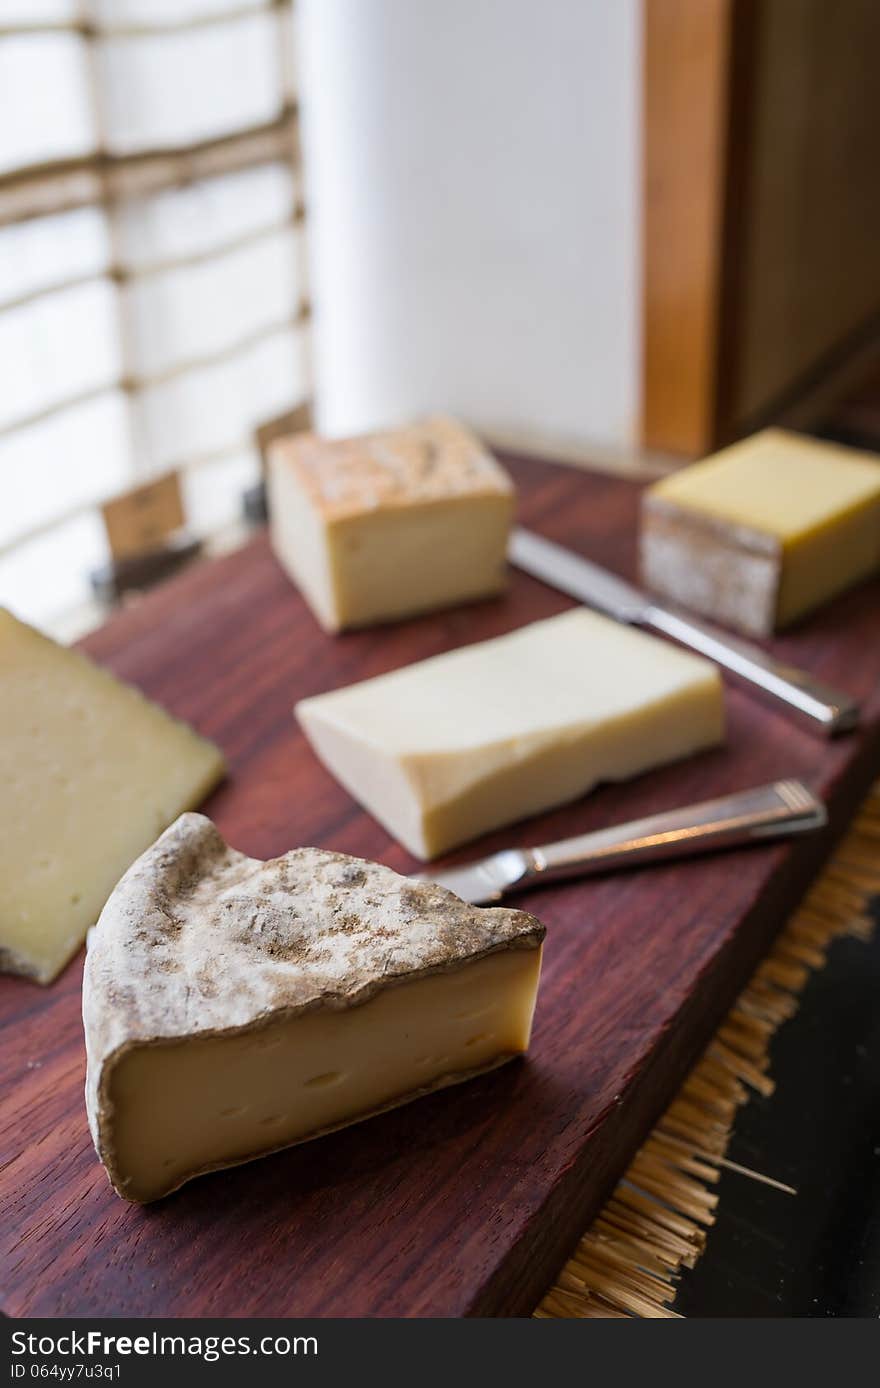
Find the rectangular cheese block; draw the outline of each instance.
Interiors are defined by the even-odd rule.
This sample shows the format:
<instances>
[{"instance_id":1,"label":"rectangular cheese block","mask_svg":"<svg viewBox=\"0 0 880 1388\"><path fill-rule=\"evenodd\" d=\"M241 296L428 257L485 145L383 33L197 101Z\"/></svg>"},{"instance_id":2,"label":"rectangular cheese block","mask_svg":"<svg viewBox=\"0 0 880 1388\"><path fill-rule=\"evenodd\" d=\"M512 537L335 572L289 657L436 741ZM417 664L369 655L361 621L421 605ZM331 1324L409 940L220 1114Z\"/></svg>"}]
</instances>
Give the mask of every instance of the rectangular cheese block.
<instances>
[{"instance_id":1,"label":"rectangular cheese block","mask_svg":"<svg viewBox=\"0 0 880 1388\"><path fill-rule=\"evenodd\" d=\"M269 454L269 493L272 546L280 562L300 590L323 627L330 632L390 620L495 594L506 585L506 546L514 508L514 490L508 475L470 432L450 419L434 418L406 429L333 442L306 433L275 442Z\"/></svg>"},{"instance_id":2,"label":"rectangular cheese block","mask_svg":"<svg viewBox=\"0 0 880 1388\"><path fill-rule=\"evenodd\" d=\"M880 458L771 428L658 481L644 493L642 508L640 548L644 582L655 592L747 634L765 636L792 623L827 600L880 569Z\"/></svg>"},{"instance_id":3,"label":"rectangular cheese block","mask_svg":"<svg viewBox=\"0 0 880 1388\"><path fill-rule=\"evenodd\" d=\"M445 654L364 682L299 702L295 714L318 756L355 798L416 856L429 859L487 831L576 798L603 781L620 780L723 740L723 694L717 668L709 662L581 607L507 635Z\"/></svg>"},{"instance_id":4,"label":"rectangular cheese block","mask_svg":"<svg viewBox=\"0 0 880 1388\"><path fill-rule=\"evenodd\" d=\"M0 881L0 969L26 975L45 984L53 979L78 949L123 871L183 809L197 805L224 773L224 761L218 749L77 652L62 647L0 609Z\"/></svg>"},{"instance_id":5,"label":"rectangular cheese block","mask_svg":"<svg viewBox=\"0 0 880 1388\"><path fill-rule=\"evenodd\" d=\"M412 882L383 866L308 847L264 863L230 849L207 818L186 814L124 875L89 942L82 1005L88 1054L87 1109L96 1147L119 1194L135 1202L156 1199L197 1174L244 1161L313 1137L499 1065L527 1050L538 985L544 927L523 911L470 907L438 885Z\"/></svg>"}]
</instances>

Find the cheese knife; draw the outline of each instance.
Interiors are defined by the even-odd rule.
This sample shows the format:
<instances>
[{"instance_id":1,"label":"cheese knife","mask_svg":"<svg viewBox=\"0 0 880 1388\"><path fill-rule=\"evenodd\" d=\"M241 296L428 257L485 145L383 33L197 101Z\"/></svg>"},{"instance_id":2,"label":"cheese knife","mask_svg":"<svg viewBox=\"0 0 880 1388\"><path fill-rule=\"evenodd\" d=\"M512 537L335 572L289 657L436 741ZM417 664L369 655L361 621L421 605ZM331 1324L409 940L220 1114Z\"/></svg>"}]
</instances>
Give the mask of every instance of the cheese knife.
<instances>
[{"instance_id":1,"label":"cheese knife","mask_svg":"<svg viewBox=\"0 0 880 1388\"><path fill-rule=\"evenodd\" d=\"M622 622L646 627L689 647L722 666L743 683L784 710L807 728L827 737L855 728L859 718L859 705L851 696L825 685L798 668L779 661L756 646L718 631L712 626L659 603L638 588L570 550L528 530L515 527L509 544L509 560L516 566L549 585Z\"/></svg>"},{"instance_id":2,"label":"cheese knife","mask_svg":"<svg viewBox=\"0 0 880 1388\"><path fill-rule=\"evenodd\" d=\"M682 857L816 830L828 823L824 805L801 781L784 780L539 847L504 849L478 861L418 875L418 880L434 882L452 891L463 900L477 905L498 901L505 893L560 879L611 871L674 857Z\"/></svg>"}]
</instances>

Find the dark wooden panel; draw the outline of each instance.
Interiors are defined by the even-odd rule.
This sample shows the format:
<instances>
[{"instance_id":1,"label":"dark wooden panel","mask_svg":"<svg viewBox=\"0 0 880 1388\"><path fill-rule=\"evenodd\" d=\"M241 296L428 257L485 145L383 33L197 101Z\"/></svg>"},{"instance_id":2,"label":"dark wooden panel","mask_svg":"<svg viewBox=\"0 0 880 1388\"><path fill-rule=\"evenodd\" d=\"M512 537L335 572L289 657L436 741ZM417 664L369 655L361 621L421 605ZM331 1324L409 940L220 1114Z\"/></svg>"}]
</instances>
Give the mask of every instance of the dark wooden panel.
<instances>
[{"instance_id":1,"label":"dark wooden panel","mask_svg":"<svg viewBox=\"0 0 880 1388\"><path fill-rule=\"evenodd\" d=\"M820 838L532 892L528 905L548 923L545 969L530 1059L338 1134L236 1170L203 1178L153 1208L131 1208L112 1194L89 1142L82 1099L84 1063L79 1014L80 961L47 991L9 977L0 982L0 1306L7 1314L400 1315L524 1314L529 1311L811 876L832 840ZM376 858L406 871L412 862L316 763L290 715L294 699L550 615L571 605L541 584L517 574L507 597L384 629L330 639L321 634L260 538L242 552L195 568L123 613L86 643L96 657L219 740L233 771L207 807L233 845L262 857L308 842ZM481 846L558 837L783 775L802 775L828 798L838 830L880 766L880 582L847 595L775 645L776 650L864 699L867 718L861 733L824 745L738 692L729 696L729 744L484 840ZM519 461L523 520L623 573L633 572L637 484Z\"/></svg>"},{"instance_id":2,"label":"dark wooden panel","mask_svg":"<svg viewBox=\"0 0 880 1388\"><path fill-rule=\"evenodd\" d=\"M730 128L731 158L741 160L736 187L730 190L738 205L724 254L736 263L735 284L720 331L725 338L720 372L719 429L724 437L749 431L803 393L809 397L826 374L832 378L876 339L880 300L880 179L877 172L880 161L880 9L875 0L797 0L750 0L752 28L745 99Z\"/></svg>"}]
</instances>

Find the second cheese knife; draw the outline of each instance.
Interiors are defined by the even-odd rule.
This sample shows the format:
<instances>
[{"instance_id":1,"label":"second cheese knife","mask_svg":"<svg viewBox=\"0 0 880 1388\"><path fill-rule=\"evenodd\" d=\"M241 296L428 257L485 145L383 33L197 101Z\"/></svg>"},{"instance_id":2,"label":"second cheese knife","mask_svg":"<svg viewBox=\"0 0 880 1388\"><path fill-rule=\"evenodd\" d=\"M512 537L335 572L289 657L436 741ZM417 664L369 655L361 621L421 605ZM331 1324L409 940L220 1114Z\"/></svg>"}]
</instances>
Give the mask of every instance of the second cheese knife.
<instances>
[{"instance_id":1,"label":"second cheese knife","mask_svg":"<svg viewBox=\"0 0 880 1388\"><path fill-rule=\"evenodd\" d=\"M854 728L859 720L859 704L847 694L822 684L807 673L773 658L761 649L654 601L650 595L579 555L528 530L515 527L509 545L509 560L516 566L553 587L625 623L647 627L693 649L717 663L765 697L779 705L809 729L828 737Z\"/></svg>"},{"instance_id":2,"label":"second cheese knife","mask_svg":"<svg viewBox=\"0 0 880 1388\"><path fill-rule=\"evenodd\" d=\"M486 904L498 900L507 892L555 880L625 868L648 862L696 854L815 830L825 825L828 819L822 802L799 780L784 780L539 847L503 849L479 861L417 875L419 880L436 882L472 904Z\"/></svg>"}]
</instances>

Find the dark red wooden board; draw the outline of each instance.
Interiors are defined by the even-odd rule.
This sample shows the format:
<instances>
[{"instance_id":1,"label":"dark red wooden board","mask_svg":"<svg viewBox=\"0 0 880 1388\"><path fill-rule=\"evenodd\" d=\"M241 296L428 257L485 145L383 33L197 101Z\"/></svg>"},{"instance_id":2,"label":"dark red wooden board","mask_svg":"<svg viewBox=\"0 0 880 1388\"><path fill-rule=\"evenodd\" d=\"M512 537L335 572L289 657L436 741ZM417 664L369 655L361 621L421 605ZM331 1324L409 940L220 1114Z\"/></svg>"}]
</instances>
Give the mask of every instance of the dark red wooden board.
<instances>
[{"instance_id":1,"label":"dark red wooden board","mask_svg":"<svg viewBox=\"0 0 880 1388\"><path fill-rule=\"evenodd\" d=\"M527 904L548 926L544 973L530 1058L309 1145L192 1184L154 1207L132 1208L113 1195L91 1148L82 1101L84 1061L79 1013L80 959L48 991L13 978L0 979L0 1308L10 1315L274 1316L528 1314L831 846L832 832L817 838L534 891ZM330 639L321 634L260 538L238 554L196 567L126 611L85 643L92 654L219 742L231 760L231 777L206 806L232 844L263 858L304 843L331 847L410 869L412 861L318 766L290 714L295 699L519 626L569 607L567 600L519 573L505 598L391 627ZM837 833L880 768L880 583L871 583L837 601L774 649L865 701L863 730L829 746L731 690L728 745L486 839L471 853L508 842L553 839L782 776L803 776L828 799ZM560 467L514 461L525 522L622 573L632 573L638 485Z\"/></svg>"}]
</instances>

